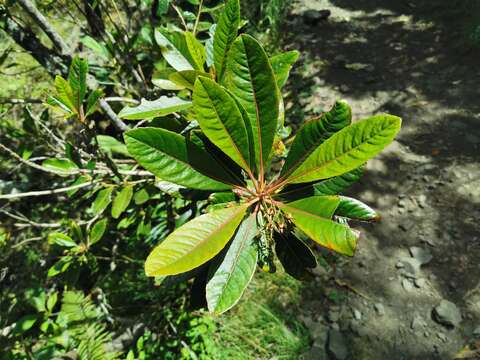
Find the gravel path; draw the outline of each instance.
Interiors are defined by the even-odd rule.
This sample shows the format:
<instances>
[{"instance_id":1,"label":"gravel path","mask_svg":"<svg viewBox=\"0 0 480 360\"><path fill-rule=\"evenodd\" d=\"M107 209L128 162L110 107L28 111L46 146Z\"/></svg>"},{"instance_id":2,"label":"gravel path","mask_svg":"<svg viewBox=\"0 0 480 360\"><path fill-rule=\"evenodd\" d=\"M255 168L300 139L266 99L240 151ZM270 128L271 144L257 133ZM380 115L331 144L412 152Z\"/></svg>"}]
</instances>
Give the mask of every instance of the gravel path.
<instances>
[{"instance_id":1,"label":"gravel path","mask_svg":"<svg viewBox=\"0 0 480 360\"><path fill-rule=\"evenodd\" d=\"M383 219L379 224L353 224L363 232L356 256L352 259L333 257L325 252L326 270L318 268L316 281L306 287L304 294L304 312L300 316L311 331L313 347L303 356L307 359L452 359L469 345L471 359L480 359L480 350L475 356L475 343L480 344L480 53L461 42L463 37L454 21L429 17L431 8L422 8L418 1L320 0L313 1L298 1L288 21L287 48L301 49L303 55L292 74L286 106L290 111L290 120L319 113L332 105L335 99L344 98L352 105L355 119L382 112L389 112L404 119L401 135L382 155L367 164L368 173L350 192L380 211Z\"/></svg>"}]
</instances>

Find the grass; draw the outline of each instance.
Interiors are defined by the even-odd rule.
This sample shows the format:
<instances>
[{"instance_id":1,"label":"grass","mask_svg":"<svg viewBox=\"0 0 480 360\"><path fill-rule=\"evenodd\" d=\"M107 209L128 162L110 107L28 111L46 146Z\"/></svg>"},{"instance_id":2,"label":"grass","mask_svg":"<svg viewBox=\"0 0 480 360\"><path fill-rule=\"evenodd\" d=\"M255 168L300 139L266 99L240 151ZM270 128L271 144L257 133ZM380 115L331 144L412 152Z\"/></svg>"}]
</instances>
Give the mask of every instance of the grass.
<instances>
[{"instance_id":1,"label":"grass","mask_svg":"<svg viewBox=\"0 0 480 360\"><path fill-rule=\"evenodd\" d=\"M301 289L301 284L284 273L279 272L275 274L257 274L251 285L238 305L230 311L216 319L217 331L213 337L217 348L218 359L231 359L235 360L250 359L298 359L299 355L305 352L308 347L309 339L308 332L295 317L299 306Z\"/></svg>"}]
</instances>

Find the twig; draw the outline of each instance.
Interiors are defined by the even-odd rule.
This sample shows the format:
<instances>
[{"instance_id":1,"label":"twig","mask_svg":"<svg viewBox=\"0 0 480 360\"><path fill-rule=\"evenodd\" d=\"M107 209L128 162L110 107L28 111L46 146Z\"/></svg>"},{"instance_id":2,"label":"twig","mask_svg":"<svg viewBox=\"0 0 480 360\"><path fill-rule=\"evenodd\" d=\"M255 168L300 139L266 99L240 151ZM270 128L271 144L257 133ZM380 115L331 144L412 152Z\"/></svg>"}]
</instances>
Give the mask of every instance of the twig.
<instances>
[{"instance_id":1,"label":"twig","mask_svg":"<svg viewBox=\"0 0 480 360\"><path fill-rule=\"evenodd\" d=\"M178 15L185 29L185 31L188 31L188 27L183 17L183 16L178 8L173 3L172 6Z\"/></svg>"},{"instance_id":2,"label":"twig","mask_svg":"<svg viewBox=\"0 0 480 360\"><path fill-rule=\"evenodd\" d=\"M93 185L94 184L100 182L100 180L93 180L93 181L61 188L47 190L19 193L0 195L0 199L5 199L9 200L14 199L26 197L30 197L50 195L68 192L69 191L78 189Z\"/></svg>"},{"instance_id":3,"label":"twig","mask_svg":"<svg viewBox=\"0 0 480 360\"><path fill-rule=\"evenodd\" d=\"M17 223L13 224L18 227L25 227L30 226L44 228L55 228L60 227L63 225L60 223L38 223L31 220L22 215L23 216L19 216L11 213L5 210L0 210L0 213L2 213L13 219L25 222L28 224L21 223L23 224Z\"/></svg>"},{"instance_id":4,"label":"twig","mask_svg":"<svg viewBox=\"0 0 480 360\"><path fill-rule=\"evenodd\" d=\"M15 104L13 105L21 104L32 103L37 104L42 103L42 100L40 99L34 99L30 98L26 99L20 99L12 98L10 99L0 99L0 104Z\"/></svg>"},{"instance_id":5,"label":"twig","mask_svg":"<svg viewBox=\"0 0 480 360\"><path fill-rule=\"evenodd\" d=\"M16 244L11 246L12 249L19 247L25 244L30 242L42 240L44 238L40 237L33 237L24 240Z\"/></svg>"},{"instance_id":6,"label":"twig","mask_svg":"<svg viewBox=\"0 0 480 360\"><path fill-rule=\"evenodd\" d=\"M137 105L140 104L140 100L139 102L138 100L124 97L106 97L103 99L107 102L123 102L135 104Z\"/></svg>"},{"instance_id":7,"label":"twig","mask_svg":"<svg viewBox=\"0 0 480 360\"><path fill-rule=\"evenodd\" d=\"M99 105L100 107L106 114L110 119L115 127L119 130L123 132L128 130L129 128L115 113L110 106L105 100L101 98L99 101Z\"/></svg>"},{"instance_id":8,"label":"twig","mask_svg":"<svg viewBox=\"0 0 480 360\"><path fill-rule=\"evenodd\" d=\"M193 31L193 35L196 35L197 28L199 23L200 17L202 13L203 0L200 0L200 2L197 15L194 26Z\"/></svg>"}]
</instances>

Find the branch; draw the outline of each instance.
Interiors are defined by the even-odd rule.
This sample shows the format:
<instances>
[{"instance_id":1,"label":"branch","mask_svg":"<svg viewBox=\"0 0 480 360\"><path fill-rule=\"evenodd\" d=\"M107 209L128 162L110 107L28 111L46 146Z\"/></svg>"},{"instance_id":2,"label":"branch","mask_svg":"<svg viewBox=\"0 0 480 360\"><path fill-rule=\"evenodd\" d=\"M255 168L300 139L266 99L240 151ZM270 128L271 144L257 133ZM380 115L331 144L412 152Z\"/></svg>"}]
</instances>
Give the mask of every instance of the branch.
<instances>
[{"instance_id":1,"label":"branch","mask_svg":"<svg viewBox=\"0 0 480 360\"><path fill-rule=\"evenodd\" d=\"M21 99L11 98L9 99L0 99L0 104L12 104L16 105L21 104L31 104L29 103L38 104L43 102L43 101L39 99Z\"/></svg>"},{"instance_id":2,"label":"branch","mask_svg":"<svg viewBox=\"0 0 480 360\"><path fill-rule=\"evenodd\" d=\"M59 50L62 55L67 55L71 52L68 46L61 37L56 31L49 23L45 17L40 13L33 3L29 0L17 0L20 5L32 18L39 26L51 40L55 47Z\"/></svg>"},{"instance_id":3,"label":"branch","mask_svg":"<svg viewBox=\"0 0 480 360\"><path fill-rule=\"evenodd\" d=\"M35 191L20 193L9 194L3 195L0 194L0 199L10 200L15 199L26 197L42 196L63 193L70 191L90 186L96 183L100 182L100 180L92 180L92 181L80 184L70 186L62 188L53 189L40 191Z\"/></svg>"}]
</instances>

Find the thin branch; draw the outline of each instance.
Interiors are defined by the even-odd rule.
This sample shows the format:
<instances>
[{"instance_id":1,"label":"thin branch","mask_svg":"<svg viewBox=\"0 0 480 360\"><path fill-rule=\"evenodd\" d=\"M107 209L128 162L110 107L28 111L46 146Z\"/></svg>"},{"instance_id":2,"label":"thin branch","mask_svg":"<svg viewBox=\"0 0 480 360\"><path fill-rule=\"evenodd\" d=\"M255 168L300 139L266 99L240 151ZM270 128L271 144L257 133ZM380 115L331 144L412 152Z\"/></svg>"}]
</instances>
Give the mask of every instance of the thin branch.
<instances>
[{"instance_id":1,"label":"thin branch","mask_svg":"<svg viewBox=\"0 0 480 360\"><path fill-rule=\"evenodd\" d=\"M12 98L8 99L0 99L0 104L12 104L16 105L21 104L28 104L32 103L33 104L37 104L42 103L42 100L40 99L21 99Z\"/></svg>"},{"instance_id":2,"label":"thin branch","mask_svg":"<svg viewBox=\"0 0 480 360\"><path fill-rule=\"evenodd\" d=\"M197 15L194 26L193 31L193 35L196 35L197 28L199 23L202 12L203 0L200 0L200 2Z\"/></svg>"},{"instance_id":3,"label":"thin branch","mask_svg":"<svg viewBox=\"0 0 480 360\"><path fill-rule=\"evenodd\" d=\"M55 46L60 51L62 55L67 55L71 52L68 46L59 35L56 31L50 24L45 17L41 14L33 3L29 0L17 0L20 5L35 21L50 39Z\"/></svg>"},{"instance_id":4,"label":"thin branch","mask_svg":"<svg viewBox=\"0 0 480 360\"><path fill-rule=\"evenodd\" d=\"M138 100L124 97L106 97L103 99L107 102L122 102L136 104L136 105L140 104L140 100L139 102Z\"/></svg>"},{"instance_id":5,"label":"thin branch","mask_svg":"<svg viewBox=\"0 0 480 360\"><path fill-rule=\"evenodd\" d=\"M0 200L3 199L9 200L27 197L31 197L51 195L56 194L63 193L74 190L90 186L96 183L100 182L100 180L92 180L92 181L80 184L70 186L61 188L47 190L35 191L20 193L16 193L10 194L0 195Z\"/></svg>"},{"instance_id":6,"label":"thin branch","mask_svg":"<svg viewBox=\"0 0 480 360\"><path fill-rule=\"evenodd\" d=\"M105 99L101 98L99 101L99 105L100 107L106 114L110 119L115 127L119 130L123 132L128 130L129 128L116 114L105 100Z\"/></svg>"},{"instance_id":7,"label":"thin branch","mask_svg":"<svg viewBox=\"0 0 480 360\"><path fill-rule=\"evenodd\" d=\"M172 6L178 15L185 29L185 31L188 31L188 27L185 21L183 16L178 8L173 3Z\"/></svg>"}]
</instances>

